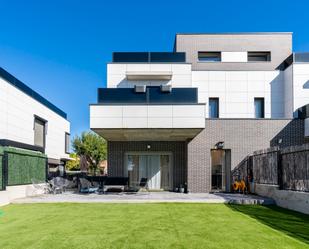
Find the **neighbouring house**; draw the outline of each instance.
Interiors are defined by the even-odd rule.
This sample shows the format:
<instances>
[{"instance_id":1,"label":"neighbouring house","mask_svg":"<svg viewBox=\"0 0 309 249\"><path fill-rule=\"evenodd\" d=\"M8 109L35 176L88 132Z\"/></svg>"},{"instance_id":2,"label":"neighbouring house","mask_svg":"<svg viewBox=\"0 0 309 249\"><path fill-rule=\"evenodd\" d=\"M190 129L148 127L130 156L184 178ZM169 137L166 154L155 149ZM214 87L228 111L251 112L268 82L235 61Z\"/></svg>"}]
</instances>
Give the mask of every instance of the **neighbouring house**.
<instances>
[{"instance_id":1,"label":"neighbouring house","mask_svg":"<svg viewBox=\"0 0 309 249\"><path fill-rule=\"evenodd\" d=\"M19 191L24 192L20 189L25 185L31 183L31 178L35 178L42 181L47 179L48 168L54 168L66 162L69 158L70 124L65 113L46 99L2 68L0 68L0 173L0 190L4 190L13 186L18 185Z\"/></svg>"},{"instance_id":2,"label":"neighbouring house","mask_svg":"<svg viewBox=\"0 0 309 249\"><path fill-rule=\"evenodd\" d=\"M190 192L230 191L231 181L230 173L246 156L254 151L275 146L283 147L303 144L308 142L309 130L308 108L309 100L309 53L292 53L292 33L225 33L203 34L176 34L173 52L114 52L112 62L107 64L107 88L98 88L98 102L90 105L90 128L108 141L108 176L127 176L131 186L138 185L142 178L147 178L149 189L173 190L186 185Z\"/></svg>"}]
</instances>

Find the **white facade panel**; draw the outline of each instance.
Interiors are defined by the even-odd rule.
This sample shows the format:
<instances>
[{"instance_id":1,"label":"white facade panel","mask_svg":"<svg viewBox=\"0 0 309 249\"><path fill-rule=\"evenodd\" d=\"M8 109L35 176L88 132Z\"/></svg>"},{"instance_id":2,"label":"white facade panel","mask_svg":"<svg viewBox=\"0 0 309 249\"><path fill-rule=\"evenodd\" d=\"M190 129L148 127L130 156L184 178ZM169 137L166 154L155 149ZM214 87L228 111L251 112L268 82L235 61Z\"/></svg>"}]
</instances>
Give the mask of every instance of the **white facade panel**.
<instances>
[{"instance_id":1,"label":"white facade panel","mask_svg":"<svg viewBox=\"0 0 309 249\"><path fill-rule=\"evenodd\" d=\"M45 152L49 158L59 159L62 158L68 158L69 155L65 153L65 132L70 133L70 123L65 119L15 87L0 77L0 98L1 106L0 111L1 115L0 130L0 139L6 139L28 144L34 145L34 132L33 128L34 120L34 114L47 121L46 130L46 145Z\"/></svg>"},{"instance_id":2,"label":"white facade panel","mask_svg":"<svg viewBox=\"0 0 309 249\"><path fill-rule=\"evenodd\" d=\"M136 64L132 63L126 64L112 63L107 65L107 88L132 88L136 85L140 85L141 84L149 86L159 86L165 84L171 85L174 87L191 87L192 85L191 64L183 64L179 63L175 64L163 63L138 63ZM145 74L158 73L158 72L172 74L171 79L162 80L152 79L149 75L149 79L144 79L146 76L144 75L142 80L128 80L126 76L126 72L140 72Z\"/></svg>"},{"instance_id":3,"label":"white facade panel","mask_svg":"<svg viewBox=\"0 0 309 249\"><path fill-rule=\"evenodd\" d=\"M95 129L103 128L101 129L116 128L122 129L131 128L204 128L205 122L205 118L204 105L151 105L129 106L125 105L116 107L123 109L121 111L117 111L117 118L116 115L112 117L104 109L114 106L102 105L92 105L90 108L90 128ZM139 109L138 114L134 116L131 112L135 108Z\"/></svg>"},{"instance_id":4,"label":"white facade panel","mask_svg":"<svg viewBox=\"0 0 309 249\"><path fill-rule=\"evenodd\" d=\"M221 52L221 61L224 62L247 62L247 52Z\"/></svg>"},{"instance_id":5,"label":"white facade panel","mask_svg":"<svg viewBox=\"0 0 309 249\"><path fill-rule=\"evenodd\" d=\"M305 105L309 104L309 63L299 63L301 64L295 63L294 62L293 67L293 111L295 111L299 108Z\"/></svg>"}]
</instances>

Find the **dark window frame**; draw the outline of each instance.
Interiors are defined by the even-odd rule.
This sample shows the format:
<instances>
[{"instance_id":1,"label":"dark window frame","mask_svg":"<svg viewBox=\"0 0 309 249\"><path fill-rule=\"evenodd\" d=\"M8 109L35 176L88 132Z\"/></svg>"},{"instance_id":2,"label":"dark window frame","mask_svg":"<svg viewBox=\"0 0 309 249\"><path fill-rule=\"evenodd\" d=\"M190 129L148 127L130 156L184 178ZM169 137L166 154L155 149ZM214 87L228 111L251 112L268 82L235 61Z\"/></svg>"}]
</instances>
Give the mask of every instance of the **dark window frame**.
<instances>
[{"instance_id":1,"label":"dark window frame","mask_svg":"<svg viewBox=\"0 0 309 249\"><path fill-rule=\"evenodd\" d=\"M65 133L65 152L66 154L70 154L70 133L66 132ZM67 140L68 138L68 142ZM68 148L67 146L68 144Z\"/></svg>"},{"instance_id":2,"label":"dark window frame","mask_svg":"<svg viewBox=\"0 0 309 249\"><path fill-rule=\"evenodd\" d=\"M271 62L271 51L248 51L247 54L247 61L250 62ZM261 58L265 57L267 59L263 60L252 60L248 59L251 57L252 58Z\"/></svg>"},{"instance_id":3,"label":"dark window frame","mask_svg":"<svg viewBox=\"0 0 309 249\"><path fill-rule=\"evenodd\" d=\"M220 51L198 51L198 62L207 62L211 63L216 62L222 62L222 52ZM208 53L209 57L205 56L204 57L200 56L203 54L207 55ZM211 58L218 58L218 60L215 59L211 60ZM209 58L209 60L203 59L204 58ZM214 56L209 56L212 55Z\"/></svg>"},{"instance_id":4,"label":"dark window frame","mask_svg":"<svg viewBox=\"0 0 309 249\"><path fill-rule=\"evenodd\" d=\"M254 117L257 119L261 119L265 118L265 101L264 97L255 97L254 100ZM261 117L257 117L256 112L256 106L255 108L256 101L262 101L261 104L262 102L261 111L262 109Z\"/></svg>"},{"instance_id":5,"label":"dark window frame","mask_svg":"<svg viewBox=\"0 0 309 249\"><path fill-rule=\"evenodd\" d=\"M208 102L208 114L209 118L216 119L216 118L220 118L220 106L219 97L209 97ZM216 116L218 117L211 117L210 114L210 104L211 100L213 100L217 101L217 114Z\"/></svg>"},{"instance_id":6,"label":"dark window frame","mask_svg":"<svg viewBox=\"0 0 309 249\"><path fill-rule=\"evenodd\" d=\"M34 115L33 127L34 135L34 145L38 147L42 147L44 150L45 152L46 145L46 141L47 127L48 121L44 119L37 115ZM36 120L39 121L44 124L43 127L43 147L39 145L36 145L35 142L35 124Z\"/></svg>"}]
</instances>

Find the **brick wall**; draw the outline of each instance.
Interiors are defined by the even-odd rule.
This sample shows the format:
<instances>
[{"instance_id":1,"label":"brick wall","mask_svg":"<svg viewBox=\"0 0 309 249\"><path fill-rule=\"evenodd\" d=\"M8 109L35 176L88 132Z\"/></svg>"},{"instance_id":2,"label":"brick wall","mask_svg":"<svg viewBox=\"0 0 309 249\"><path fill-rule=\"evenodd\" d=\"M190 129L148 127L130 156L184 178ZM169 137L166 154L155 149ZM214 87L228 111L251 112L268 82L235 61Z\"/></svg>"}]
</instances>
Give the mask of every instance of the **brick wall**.
<instances>
[{"instance_id":1,"label":"brick wall","mask_svg":"<svg viewBox=\"0 0 309 249\"><path fill-rule=\"evenodd\" d=\"M282 147L301 144L305 143L304 134L304 120L272 119L207 119L204 130L188 143L188 187L190 192L209 192L211 189L211 165L210 150L214 148L215 144L220 141L224 141L225 149L231 149L231 170L235 167L248 155L254 151L278 145L279 140L282 139L280 146Z\"/></svg>"},{"instance_id":2,"label":"brick wall","mask_svg":"<svg viewBox=\"0 0 309 249\"><path fill-rule=\"evenodd\" d=\"M183 184L186 182L187 174L187 146L186 142L143 142L138 141L126 142L114 141L112 142L108 142L108 175L113 176L124 176L125 172L124 164L125 156L125 152L143 152L147 151L152 152L173 152L173 187L177 187L181 184ZM147 145L150 145L151 149L147 149Z\"/></svg>"}]
</instances>

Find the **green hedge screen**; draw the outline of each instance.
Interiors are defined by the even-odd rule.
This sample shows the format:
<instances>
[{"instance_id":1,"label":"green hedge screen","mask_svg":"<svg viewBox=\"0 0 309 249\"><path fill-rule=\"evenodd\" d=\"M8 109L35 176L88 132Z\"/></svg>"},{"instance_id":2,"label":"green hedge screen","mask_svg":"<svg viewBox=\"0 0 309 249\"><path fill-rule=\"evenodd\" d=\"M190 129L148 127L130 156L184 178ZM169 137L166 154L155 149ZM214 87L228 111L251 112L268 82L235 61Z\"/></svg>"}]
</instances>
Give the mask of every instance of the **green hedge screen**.
<instances>
[{"instance_id":1,"label":"green hedge screen","mask_svg":"<svg viewBox=\"0 0 309 249\"><path fill-rule=\"evenodd\" d=\"M46 155L42 154L42 153L24 150L15 148L5 148L5 153L7 153L8 163L7 168L8 166L8 186L13 185L29 184L33 178L40 181L46 181Z\"/></svg>"}]
</instances>

